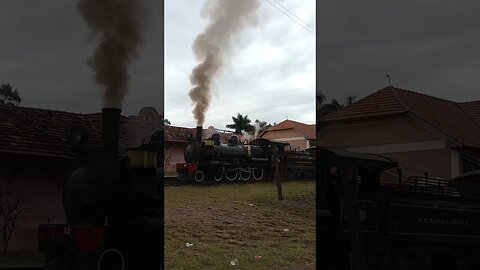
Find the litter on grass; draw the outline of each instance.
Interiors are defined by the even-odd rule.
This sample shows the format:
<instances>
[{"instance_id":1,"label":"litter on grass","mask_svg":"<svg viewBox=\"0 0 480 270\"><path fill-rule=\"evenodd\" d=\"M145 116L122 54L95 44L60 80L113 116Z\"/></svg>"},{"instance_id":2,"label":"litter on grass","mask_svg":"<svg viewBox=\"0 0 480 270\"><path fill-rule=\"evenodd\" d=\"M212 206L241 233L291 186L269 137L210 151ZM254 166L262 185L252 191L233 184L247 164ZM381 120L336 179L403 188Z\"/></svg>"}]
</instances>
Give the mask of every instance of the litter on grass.
<instances>
[{"instance_id":1,"label":"litter on grass","mask_svg":"<svg viewBox=\"0 0 480 270\"><path fill-rule=\"evenodd\" d=\"M239 265L239 260L237 259L233 259L235 260L230 261L230 265L235 266Z\"/></svg>"}]
</instances>

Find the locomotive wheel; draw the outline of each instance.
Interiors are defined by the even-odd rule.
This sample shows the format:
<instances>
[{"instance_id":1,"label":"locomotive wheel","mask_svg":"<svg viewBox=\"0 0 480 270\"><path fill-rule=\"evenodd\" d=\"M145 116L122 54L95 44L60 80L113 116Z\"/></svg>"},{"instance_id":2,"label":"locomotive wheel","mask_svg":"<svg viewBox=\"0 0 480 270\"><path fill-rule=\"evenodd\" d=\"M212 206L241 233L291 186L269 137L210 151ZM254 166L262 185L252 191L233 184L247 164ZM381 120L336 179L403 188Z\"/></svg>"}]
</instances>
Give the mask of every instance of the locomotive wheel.
<instances>
[{"instance_id":1,"label":"locomotive wheel","mask_svg":"<svg viewBox=\"0 0 480 270\"><path fill-rule=\"evenodd\" d=\"M264 176L264 172L263 168L253 168L252 171L253 178L258 181L262 180Z\"/></svg>"},{"instance_id":2,"label":"locomotive wheel","mask_svg":"<svg viewBox=\"0 0 480 270\"><path fill-rule=\"evenodd\" d=\"M227 179L227 180L232 181L236 180L238 176L238 169L234 168L228 168L230 169L225 168L224 172L225 172L224 174Z\"/></svg>"},{"instance_id":3,"label":"locomotive wheel","mask_svg":"<svg viewBox=\"0 0 480 270\"><path fill-rule=\"evenodd\" d=\"M239 169L240 173L240 178L245 181L249 180L251 178L252 172L251 168L241 168Z\"/></svg>"},{"instance_id":4,"label":"locomotive wheel","mask_svg":"<svg viewBox=\"0 0 480 270\"><path fill-rule=\"evenodd\" d=\"M99 253L98 258L96 261L96 267L93 269L104 270L124 270L125 268L125 262L124 258L122 254L119 250L112 248L108 248L103 250Z\"/></svg>"},{"instance_id":5,"label":"locomotive wheel","mask_svg":"<svg viewBox=\"0 0 480 270\"><path fill-rule=\"evenodd\" d=\"M222 180L223 176L223 170L221 169L217 169L213 175L215 181L220 182Z\"/></svg>"},{"instance_id":6,"label":"locomotive wheel","mask_svg":"<svg viewBox=\"0 0 480 270\"><path fill-rule=\"evenodd\" d=\"M204 171L199 170L195 172L194 178L196 182L202 182L204 180L205 176L206 175L202 172Z\"/></svg>"}]
</instances>

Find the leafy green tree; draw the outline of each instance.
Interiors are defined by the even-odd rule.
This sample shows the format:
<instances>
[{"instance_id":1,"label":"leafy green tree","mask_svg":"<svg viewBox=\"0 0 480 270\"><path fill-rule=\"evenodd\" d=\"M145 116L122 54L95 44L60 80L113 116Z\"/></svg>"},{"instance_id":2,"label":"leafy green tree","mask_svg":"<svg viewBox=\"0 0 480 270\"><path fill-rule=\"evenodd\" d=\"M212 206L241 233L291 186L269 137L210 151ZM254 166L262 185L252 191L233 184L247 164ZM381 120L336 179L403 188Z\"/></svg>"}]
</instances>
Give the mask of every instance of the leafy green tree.
<instances>
[{"instance_id":1,"label":"leafy green tree","mask_svg":"<svg viewBox=\"0 0 480 270\"><path fill-rule=\"evenodd\" d=\"M0 104L5 105L13 106L17 106L21 103L22 99L20 98L19 93L17 89L13 89L9 84L3 84L0 88Z\"/></svg>"},{"instance_id":2,"label":"leafy green tree","mask_svg":"<svg viewBox=\"0 0 480 270\"><path fill-rule=\"evenodd\" d=\"M239 113L238 112L237 117L232 117L233 124L226 125L227 128L235 129L235 134L241 134L243 130L244 131L251 134L251 133L255 131L255 127L254 126L250 124L252 120L248 119L248 115L243 116Z\"/></svg>"}]
</instances>

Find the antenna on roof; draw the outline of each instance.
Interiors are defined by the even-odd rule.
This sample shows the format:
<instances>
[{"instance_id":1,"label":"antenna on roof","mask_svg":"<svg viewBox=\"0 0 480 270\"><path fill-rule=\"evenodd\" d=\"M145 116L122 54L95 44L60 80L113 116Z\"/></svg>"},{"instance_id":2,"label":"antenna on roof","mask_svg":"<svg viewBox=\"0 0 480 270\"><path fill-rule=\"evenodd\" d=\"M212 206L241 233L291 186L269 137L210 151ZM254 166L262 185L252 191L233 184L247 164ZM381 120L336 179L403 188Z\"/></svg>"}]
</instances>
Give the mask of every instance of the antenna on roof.
<instances>
[{"instance_id":1,"label":"antenna on roof","mask_svg":"<svg viewBox=\"0 0 480 270\"><path fill-rule=\"evenodd\" d=\"M391 87L392 86L390 78L390 74L387 74L386 76L388 80L389 87Z\"/></svg>"}]
</instances>

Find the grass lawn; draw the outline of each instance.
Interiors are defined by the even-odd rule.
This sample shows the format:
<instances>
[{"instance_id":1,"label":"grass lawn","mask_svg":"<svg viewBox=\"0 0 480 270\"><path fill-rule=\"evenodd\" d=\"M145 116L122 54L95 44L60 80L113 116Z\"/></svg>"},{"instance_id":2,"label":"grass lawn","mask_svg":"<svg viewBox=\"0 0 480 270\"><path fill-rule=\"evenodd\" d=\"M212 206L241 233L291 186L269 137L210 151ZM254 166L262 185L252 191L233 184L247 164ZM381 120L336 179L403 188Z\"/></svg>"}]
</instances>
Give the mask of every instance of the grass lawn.
<instances>
[{"instance_id":1,"label":"grass lawn","mask_svg":"<svg viewBox=\"0 0 480 270\"><path fill-rule=\"evenodd\" d=\"M35 252L11 252L7 254L0 253L0 268L10 268L12 267L17 268L42 267L44 264L44 259L45 255L41 253Z\"/></svg>"},{"instance_id":2,"label":"grass lawn","mask_svg":"<svg viewBox=\"0 0 480 270\"><path fill-rule=\"evenodd\" d=\"M315 185L313 181L303 181L301 182L286 182L282 184L284 201L278 202L276 186L272 183L244 183L222 185L165 187L165 269L293 269L315 269ZM233 267L229 262L237 258L240 265ZM194 244L190 247L186 247L186 242Z\"/></svg>"}]
</instances>

